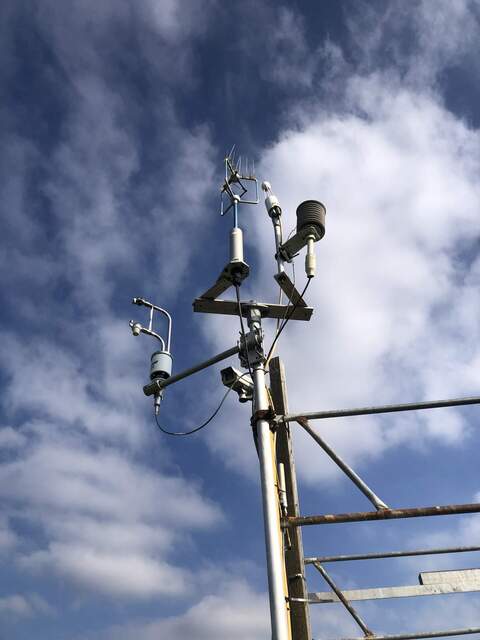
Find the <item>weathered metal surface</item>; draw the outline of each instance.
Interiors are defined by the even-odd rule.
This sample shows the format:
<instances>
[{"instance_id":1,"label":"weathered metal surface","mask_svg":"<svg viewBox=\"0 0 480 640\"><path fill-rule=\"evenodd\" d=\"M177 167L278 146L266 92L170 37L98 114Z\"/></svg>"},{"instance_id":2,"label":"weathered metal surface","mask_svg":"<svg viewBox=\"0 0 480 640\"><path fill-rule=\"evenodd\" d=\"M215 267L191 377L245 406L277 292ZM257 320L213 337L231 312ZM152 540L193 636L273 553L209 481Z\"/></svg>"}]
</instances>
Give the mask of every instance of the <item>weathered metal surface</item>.
<instances>
[{"instance_id":1,"label":"weathered metal surface","mask_svg":"<svg viewBox=\"0 0 480 640\"><path fill-rule=\"evenodd\" d=\"M468 627L470 628L465 628L427 632L421 632L390 635L375 635L375 640L422 640L432 638L447 637L480 633L480 627ZM364 638L360 638L343 638L337 640L364 640Z\"/></svg>"},{"instance_id":2,"label":"weathered metal surface","mask_svg":"<svg viewBox=\"0 0 480 640\"><path fill-rule=\"evenodd\" d=\"M353 606L349 603L348 591L342 592L337 586L331 577L320 563L315 562L314 565L327 583L334 592L332 595L336 598L336 601L340 601L367 637L370 637L374 635L372 631L368 628Z\"/></svg>"},{"instance_id":3,"label":"weathered metal surface","mask_svg":"<svg viewBox=\"0 0 480 640\"><path fill-rule=\"evenodd\" d=\"M413 403L385 405L369 407L313 412L290 414L282 416L278 416L277 420L291 422L296 421L300 418L306 418L307 420L336 418L387 413L407 411L430 409L480 404L480 397L468 397L462 398Z\"/></svg>"},{"instance_id":4,"label":"weathered metal surface","mask_svg":"<svg viewBox=\"0 0 480 640\"><path fill-rule=\"evenodd\" d=\"M200 298L214 300L218 296L228 289L232 285L232 281L226 277L223 271L216 283L201 295Z\"/></svg>"},{"instance_id":5,"label":"weathered metal surface","mask_svg":"<svg viewBox=\"0 0 480 640\"><path fill-rule=\"evenodd\" d=\"M480 504L474 503L472 504L466 504L426 507L399 509L388 509L372 512L356 512L340 514L317 515L311 516L292 517L282 518L282 526L304 526L322 524L328 524L382 520L448 515L475 513L480 513Z\"/></svg>"},{"instance_id":6,"label":"weathered metal surface","mask_svg":"<svg viewBox=\"0 0 480 640\"><path fill-rule=\"evenodd\" d=\"M291 314L290 319L294 320L309 321L313 312L313 308L309 307L294 307L276 304L262 304L262 313L263 317L277 319L283 319L287 313ZM238 315L238 305L236 301L218 300L213 300L198 298L193 301L193 308L194 312L221 314L226 315ZM246 317L248 313L248 309L246 308L244 303L242 303L242 315Z\"/></svg>"},{"instance_id":7,"label":"weathered metal surface","mask_svg":"<svg viewBox=\"0 0 480 640\"><path fill-rule=\"evenodd\" d=\"M269 423L266 419L258 418L255 422L255 431L257 435L258 453L263 511L269 593L272 640L292 640L291 635L288 594L284 557L284 535L280 526L280 514L274 439ZM265 371L263 359L252 365L252 377L254 388L253 405L252 409L254 417L269 410L269 400L265 380ZM249 312L248 323L250 332L261 333L261 317L257 309L253 308ZM263 341L260 345L263 356Z\"/></svg>"},{"instance_id":8,"label":"weathered metal surface","mask_svg":"<svg viewBox=\"0 0 480 640\"><path fill-rule=\"evenodd\" d=\"M460 583L448 583L421 585L415 585L371 588L347 590L343 591L344 597L351 601L358 601L399 598L423 596L442 595L454 593L463 593L476 592L480 591L480 582L472 582L470 583L466 582ZM335 592L316 592L308 594L308 599L311 604L319 604L332 603L342 601Z\"/></svg>"},{"instance_id":9,"label":"weathered metal surface","mask_svg":"<svg viewBox=\"0 0 480 640\"><path fill-rule=\"evenodd\" d=\"M426 549L406 551L399 551L372 553L326 556L308 557L304 559L305 564L311 564L316 561L321 563L365 560L391 558L407 557L416 556L443 554L473 552L480 551L480 546L471 546L467 547L459 547L437 548Z\"/></svg>"},{"instance_id":10,"label":"weathered metal surface","mask_svg":"<svg viewBox=\"0 0 480 640\"><path fill-rule=\"evenodd\" d=\"M307 419L298 417L297 422L317 443L357 487L367 498L377 510L388 509L388 505L381 500L373 491L339 455L324 441L322 437L313 430L310 426Z\"/></svg>"},{"instance_id":11,"label":"weathered metal surface","mask_svg":"<svg viewBox=\"0 0 480 640\"><path fill-rule=\"evenodd\" d=\"M289 545L285 550L285 561L289 598L299 598L304 601L290 608L290 615L293 640L312 640L308 604L306 600L308 596L305 578L302 532L300 528L294 528L289 533ZM278 463L283 463L285 472L285 483L287 502L287 515L296 516L300 514L293 447L288 424L281 424L277 430L276 435L276 454ZM286 413L288 409L288 402L286 390L285 369L279 357L273 357L269 364L271 396L276 413Z\"/></svg>"},{"instance_id":12,"label":"weathered metal surface","mask_svg":"<svg viewBox=\"0 0 480 640\"><path fill-rule=\"evenodd\" d=\"M421 585L435 585L448 583L452 585L461 585L465 584L472 585L477 585L475 591L480 590L480 569L474 569L452 570L443 571L423 572L419 574L419 580Z\"/></svg>"}]
</instances>

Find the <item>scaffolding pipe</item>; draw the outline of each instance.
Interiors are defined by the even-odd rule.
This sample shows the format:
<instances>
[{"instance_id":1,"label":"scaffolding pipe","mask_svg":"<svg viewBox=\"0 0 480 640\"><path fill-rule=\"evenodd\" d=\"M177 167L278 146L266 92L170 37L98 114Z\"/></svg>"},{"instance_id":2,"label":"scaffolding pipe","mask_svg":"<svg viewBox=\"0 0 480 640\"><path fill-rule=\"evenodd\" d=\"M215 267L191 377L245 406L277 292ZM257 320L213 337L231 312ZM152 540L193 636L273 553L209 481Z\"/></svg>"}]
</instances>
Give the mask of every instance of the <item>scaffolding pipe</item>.
<instances>
[{"instance_id":1,"label":"scaffolding pipe","mask_svg":"<svg viewBox=\"0 0 480 640\"><path fill-rule=\"evenodd\" d=\"M322 524L361 522L377 520L384 520L408 518L434 516L476 513L480 512L480 503L465 504L413 508L399 509L387 509L371 512L355 512L340 514L316 515L311 516L289 517L282 519L282 526L286 527L291 526L304 526Z\"/></svg>"},{"instance_id":2,"label":"scaffolding pipe","mask_svg":"<svg viewBox=\"0 0 480 640\"><path fill-rule=\"evenodd\" d=\"M310 426L307 419L298 417L297 422L317 443L357 487L367 498L377 510L388 509L388 505L381 500L373 491L356 473L323 439L320 435L315 432Z\"/></svg>"},{"instance_id":3,"label":"scaffolding pipe","mask_svg":"<svg viewBox=\"0 0 480 640\"><path fill-rule=\"evenodd\" d=\"M308 557L304 559L305 564L313 564L317 562L321 563L338 562L364 560L394 558L429 555L457 553L472 552L480 551L480 546L472 546L468 547L435 548L419 550L386 552L357 554L329 556Z\"/></svg>"},{"instance_id":4,"label":"scaffolding pipe","mask_svg":"<svg viewBox=\"0 0 480 640\"><path fill-rule=\"evenodd\" d=\"M374 635L372 631L367 626L355 609L347 599L327 572L317 561L313 564L319 572L343 605L364 633L365 637L373 637Z\"/></svg>"},{"instance_id":5,"label":"scaffolding pipe","mask_svg":"<svg viewBox=\"0 0 480 640\"><path fill-rule=\"evenodd\" d=\"M288 422L297 421L300 417L309 420L335 418L398 412L420 410L480 404L480 397L469 397L462 398L401 404L384 405L378 406L347 409L313 412L290 414L283 416L278 416L275 420Z\"/></svg>"},{"instance_id":6,"label":"scaffolding pipe","mask_svg":"<svg viewBox=\"0 0 480 640\"><path fill-rule=\"evenodd\" d=\"M428 632L409 633L392 635L375 635L374 640L420 640L432 638L455 636L480 633L480 627L469 627L471 628L466 628ZM342 638L341 640L364 640L364 638Z\"/></svg>"}]
</instances>

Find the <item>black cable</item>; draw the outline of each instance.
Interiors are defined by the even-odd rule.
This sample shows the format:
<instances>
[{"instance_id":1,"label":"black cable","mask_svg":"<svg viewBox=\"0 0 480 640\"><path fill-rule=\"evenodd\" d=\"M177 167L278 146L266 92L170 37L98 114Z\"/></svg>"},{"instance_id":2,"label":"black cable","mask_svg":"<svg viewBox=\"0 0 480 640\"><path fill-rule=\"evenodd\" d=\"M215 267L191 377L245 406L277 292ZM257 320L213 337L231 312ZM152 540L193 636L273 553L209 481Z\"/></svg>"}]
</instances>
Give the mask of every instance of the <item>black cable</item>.
<instances>
[{"instance_id":1,"label":"black cable","mask_svg":"<svg viewBox=\"0 0 480 640\"><path fill-rule=\"evenodd\" d=\"M248 374L246 372L236 378L229 386L216 410L213 413L204 423L190 431L184 432L172 432L165 429L161 426L158 420L158 415L154 413L157 426L162 433L172 436L187 436L199 431L208 425L216 416L220 410L224 403L228 395L233 388L237 381Z\"/></svg>"},{"instance_id":2,"label":"black cable","mask_svg":"<svg viewBox=\"0 0 480 640\"><path fill-rule=\"evenodd\" d=\"M247 360L247 362L249 373L253 381L253 375L248 353L248 349L247 345L246 336L243 320L241 305L240 299L239 286L238 284L234 284L235 288L238 308L239 317L240 321L241 333L243 338Z\"/></svg>"},{"instance_id":3,"label":"black cable","mask_svg":"<svg viewBox=\"0 0 480 640\"><path fill-rule=\"evenodd\" d=\"M273 341L267 356L266 361L268 363L276 343L282 332L295 311L300 301L304 296L313 277L314 276L309 276L306 284L304 288L299 297L296 301L292 306L290 311L283 321Z\"/></svg>"}]
</instances>

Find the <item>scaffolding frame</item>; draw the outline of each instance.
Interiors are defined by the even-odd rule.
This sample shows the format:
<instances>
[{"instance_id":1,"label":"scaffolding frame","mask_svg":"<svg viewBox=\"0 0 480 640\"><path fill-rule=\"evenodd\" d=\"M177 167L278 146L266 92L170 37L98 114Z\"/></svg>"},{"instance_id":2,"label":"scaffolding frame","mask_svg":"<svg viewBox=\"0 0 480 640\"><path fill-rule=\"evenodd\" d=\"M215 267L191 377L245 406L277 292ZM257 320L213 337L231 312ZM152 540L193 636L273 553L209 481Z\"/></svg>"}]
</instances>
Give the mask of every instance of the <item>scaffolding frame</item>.
<instances>
[{"instance_id":1,"label":"scaffolding frame","mask_svg":"<svg viewBox=\"0 0 480 640\"><path fill-rule=\"evenodd\" d=\"M284 464L286 472L287 511L280 520L285 537L285 559L292 634L293 640L312 640L309 611L310 604L340 602L361 630L364 636L357 638L343 638L337 640L361 640L368 637L377 640L408 640L447 637L480 633L480 626L476 627L387 635L376 635L367 625L352 605L352 600L409 597L480 591L480 571L476 569L459 571L420 573L420 585L350 590L342 590L325 569L324 564L339 562L428 555L463 553L480 551L479 545L326 556L304 557L301 530L305 526L465 514L480 513L480 503L456 504L422 507L390 508L310 425L309 421L337 418L480 404L480 397L457 398L453 399L302 413L288 413L286 389L285 369L279 357L271 359L270 368L271 393L275 415L271 423L277 434L277 465ZM300 511L292 441L290 427L291 423L296 423L302 427L374 506L375 511L312 515L301 515ZM317 593L307 593L305 570L306 565L313 565L330 587L331 592ZM436 574L449 574L447 583L442 583Z\"/></svg>"}]
</instances>

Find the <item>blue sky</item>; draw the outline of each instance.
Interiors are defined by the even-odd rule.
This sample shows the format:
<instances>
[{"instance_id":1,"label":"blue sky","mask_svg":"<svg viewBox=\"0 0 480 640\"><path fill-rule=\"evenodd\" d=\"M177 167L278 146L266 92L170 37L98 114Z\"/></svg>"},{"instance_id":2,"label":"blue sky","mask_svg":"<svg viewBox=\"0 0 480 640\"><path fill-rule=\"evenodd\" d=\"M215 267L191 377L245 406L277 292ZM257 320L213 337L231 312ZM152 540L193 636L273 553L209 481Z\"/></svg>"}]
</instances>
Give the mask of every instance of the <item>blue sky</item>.
<instances>
[{"instance_id":1,"label":"blue sky","mask_svg":"<svg viewBox=\"0 0 480 640\"><path fill-rule=\"evenodd\" d=\"M0 637L43 640L265 639L269 631L257 461L249 427L249 408L230 397L215 423L191 438L170 440L154 427L151 404L143 395L153 343L130 336L129 318L143 320L142 310L129 304L132 296L143 296L168 309L174 317L173 350L175 372L232 345L238 337L238 319L193 315L190 302L213 282L226 261L230 221L218 215L224 153L234 145L255 162L259 179L270 181L283 206L286 227L294 226L297 203L315 197L327 205L327 234L317 247L318 273L307 294L316 311L309 325L289 324L278 345L286 366L291 410L298 411L478 394L480 383L479 323L480 85L477 72L480 12L477 2L369 2L357 1L221 3L215 0L4 1L0 29L2 272L0 483ZM468 408L321 423L317 428L393 508L477 501L477 409ZM306 555L478 543L479 516L307 528L304 533ZM473 594L359 604L358 608L375 632L393 632L480 624ZM301 432L293 430L303 514L369 509L368 503ZM342 587L414 584L421 569L479 566L474 554L332 566L332 573ZM271 223L261 205L240 210L251 276L242 287L243 298L276 299ZM161 411L167 429L191 429L216 407L223 393L218 366L168 390ZM311 607L314 639L358 634L345 613L333 604ZM325 590L320 578L308 572L310 590ZM297 265L297 281L303 282L303 267Z\"/></svg>"}]
</instances>

